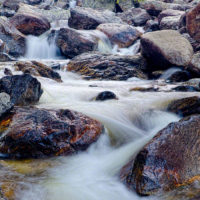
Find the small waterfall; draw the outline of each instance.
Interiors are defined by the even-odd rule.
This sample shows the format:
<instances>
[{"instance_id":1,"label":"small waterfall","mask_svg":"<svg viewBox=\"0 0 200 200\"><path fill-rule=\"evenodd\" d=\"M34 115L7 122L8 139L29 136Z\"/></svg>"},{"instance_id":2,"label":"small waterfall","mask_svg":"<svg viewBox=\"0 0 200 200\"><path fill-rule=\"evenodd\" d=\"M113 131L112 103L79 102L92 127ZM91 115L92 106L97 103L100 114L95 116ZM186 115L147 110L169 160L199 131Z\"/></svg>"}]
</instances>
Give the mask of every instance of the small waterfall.
<instances>
[{"instance_id":1,"label":"small waterfall","mask_svg":"<svg viewBox=\"0 0 200 200\"><path fill-rule=\"evenodd\" d=\"M75 8L76 6L76 2L77 4L76 0L71 0L69 3L69 8Z\"/></svg>"},{"instance_id":2,"label":"small waterfall","mask_svg":"<svg viewBox=\"0 0 200 200\"><path fill-rule=\"evenodd\" d=\"M46 33L38 37L34 36L31 35L27 37L26 42L27 40L27 51L25 57L25 59L58 59L60 53L58 48L55 43L55 37L51 39L51 41L48 40L48 34Z\"/></svg>"}]
</instances>

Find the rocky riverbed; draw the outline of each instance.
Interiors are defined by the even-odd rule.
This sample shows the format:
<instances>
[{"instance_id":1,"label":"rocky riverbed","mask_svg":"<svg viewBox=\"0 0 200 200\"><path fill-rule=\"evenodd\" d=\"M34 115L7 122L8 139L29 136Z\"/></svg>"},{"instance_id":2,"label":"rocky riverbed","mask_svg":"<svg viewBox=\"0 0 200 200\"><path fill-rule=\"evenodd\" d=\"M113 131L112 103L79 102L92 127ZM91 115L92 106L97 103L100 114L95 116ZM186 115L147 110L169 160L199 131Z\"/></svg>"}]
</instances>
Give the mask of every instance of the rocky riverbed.
<instances>
[{"instance_id":1,"label":"rocky riverbed","mask_svg":"<svg viewBox=\"0 0 200 200\"><path fill-rule=\"evenodd\" d=\"M145 0L141 1L123 0L116 1L111 0L0 0L0 200L136 200L172 200L200 200L200 165L199 161L200 121L200 24L198 19L200 12L200 0Z\"/></svg>"}]
</instances>

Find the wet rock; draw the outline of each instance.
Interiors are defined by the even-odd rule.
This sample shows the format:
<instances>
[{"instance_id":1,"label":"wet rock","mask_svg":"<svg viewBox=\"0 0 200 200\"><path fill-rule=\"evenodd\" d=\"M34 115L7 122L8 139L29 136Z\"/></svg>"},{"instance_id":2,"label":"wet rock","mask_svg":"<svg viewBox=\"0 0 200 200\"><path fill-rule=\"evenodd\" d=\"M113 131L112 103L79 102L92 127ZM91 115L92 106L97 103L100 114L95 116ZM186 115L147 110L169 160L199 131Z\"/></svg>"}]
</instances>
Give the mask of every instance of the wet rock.
<instances>
[{"instance_id":1,"label":"wet rock","mask_svg":"<svg viewBox=\"0 0 200 200\"><path fill-rule=\"evenodd\" d=\"M138 154L135 160L131 160L127 165L122 168L120 176L122 180L130 190L135 190L138 194L143 195L150 195L155 193L159 191L169 191L182 186L187 185L199 179L200 168L199 167L200 163L199 158L199 151L197 150L200 142L199 140L200 120L200 115L196 115L184 118L178 122L171 123L167 127L163 129L148 143L144 147Z\"/></svg>"},{"instance_id":2,"label":"wet rock","mask_svg":"<svg viewBox=\"0 0 200 200\"><path fill-rule=\"evenodd\" d=\"M189 41L193 48L195 52L198 51L200 51L200 42L197 41L192 38L188 33L185 33L181 35L184 37Z\"/></svg>"},{"instance_id":3,"label":"wet rock","mask_svg":"<svg viewBox=\"0 0 200 200\"><path fill-rule=\"evenodd\" d=\"M109 91L104 91L100 93L99 93L95 99L97 101L103 101L107 100L116 99L117 101L118 98L117 97L113 92Z\"/></svg>"},{"instance_id":4,"label":"wet rock","mask_svg":"<svg viewBox=\"0 0 200 200\"><path fill-rule=\"evenodd\" d=\"M195 53L197 54L194 54L190 62L190 63L187 68L190 72L191 71L194 77L200 77L200 53Z\"/></svg>"},{"instance_id":5,"label":"wet rock","mask_svg":"<svg viewBox=\"0 0 200 200\"><path fill-rule=\"evenodd\" d=\"M35 76L39 76L52 79L58 82L62 82L60 75L56 72L46 65L36 61L29 62L25 62L22 61L18 62L14 65L16 70L23 71L21 72L28 73Z\"/></svg>"},{"instance_id":6,"label":"wet rock","mask_svg":"<svg viewBox=\"0 0 200 200\"><path fill-rule=\"evenodd\" d=\"M30 5L36 5L41 3L43 1L41 0L27 0Z\"/></svg>"},{"instance_id":7,"label":"wet rock","mask_svg":"<svg viewBox=\"0 0 200 200\"><path fill-rule=\"evenodd\" d=\"M4 69L4 74L10 76L12 76L13 75L11 70L7 68Z\"/></svg>"},{"instance_id":8,"label":"wet rock","mask_svg":"<svg viewBox=\"0 0 200 200\"><path fill-rule=\"evenodd\" d=\"M167 77L166 78L165 80L168 82L181 82L188 81L191 77L190 73L188 71L179 69L177 70L176 70Z\"/></svg>"},{"instance_id":9,"label":"wet rock","mask_svg":"<svg viewBox=\"0 0 200 200\"><path fill-rule=\"evenodd\" d=\"M103 128L102 124L97 121L90 118L80 113L74 111L68 110L53 110L41 109L26 107L22 108L16 107L2 120L0 122L1 132L2 136L0 140L0 152L10 158L38 158L47 156L51 156L68 155L83 150L87 149L89 145L96 141L103 132Z\"/></svg>"},{"instance_id":10,"label":"wet rock","mask_svg":"<svg viewBox=\"0 0 200 200\"><path fill-rule=\"evenodd\" d=\"M25 36L21 33L14 27L12 26L6 18L0 17L0 39L5 43L9 50L8 49L8 53L12 56L16 57L23 56L25 53Z\"/></svg>"},{"instance_id":11,"label":"wet rock","mask_svg":"<svg viewBox=\"0 0 200 200\"><path fill-rule=\"evenodd\" d=\"M170 16L162 18L162 20L160 22L160 29L163 30L167 30L169 29L174 30L178 30L180 27L180 22L181 16Z\"/></svg>"},{"instance_id":12,"label":"wet rock","mask_svg":"<svg viewBox=\"0 0 200 200\"><path fill-rule=\"evenodd\" d=\"M79 29L83 29L87 30L94 29L99 25L105 23L122 23L122 20L118 17L114 15L116 14L110 11L98 11L91 8L76 7L76 8L70 10L71 14L71 17L69 18L68 25L72 28Z\"/></svg>"},{"instance_id":13,"label":"wet rock","mask_svg":"<svg viewBox=\"0 0 200 200\"><path fill-rule=\"evenodd\" d=\"M16 11L20 8L19 7L20 0L5 0L3 3L3 7L8 8L12 10Z\"/></svg>"},{"instance_id":14,"label":"wet rock","mask_svg":"<svg viewBox=\"0 0 200 200\"><path fill-rule=\"evenodd\" d=\"M79 31L74 29L68 28L61 28L58 32L58 36L56 40L56 43L59 48L64 55L69 58L72 58L82 53L88 52L92 51L97 48L97 44L98 44L97 38L94 37L96 36L91 35L86 31Z\"/></svg>"},{"instance_id":15,"label":"wet rock","mask_svg":"<svg viewBox=\"0 0 200 200\"><path fill-rule=\"evenodd\" d=\"M200 23L198 19L198 17L200 13L200 2L199 4L187 13L186 18L186 24L187 30L191 37L200 42Z\"/></svg>"},{"instance_id":16,"label":"wet rock","mask_svg":"<svg viewBox=\"0 0 200 200\"><path fill-rule=\"evenodd\" d=\"M148 20L144 28L145 32L151 32L160 30L159 24L157 19L153 20Z\"/></svg>"},{"instance_id":17,"label":"wet rock","mask_svg":"<svg viewBox=\"0 0 200 200\"><path fill-rule=\"evenodd\" d=\"M118 15L122 20L123 21L130 25L137 26L141 26L145 25L147 21L151 19L150 15L146 12L146 10L139 8L134 8L134 7L122 13L118 14Z\"/></svg>"},{"instance_id":18,"label":"wet rock","mask_svg":"<svg viewBox=\"0 0 200 200\"><path fill-rule=\"evenodd\" d=\"M101 54L97 52L95 53L86 53L76 57L71 60L66 68L70 71L77 72L77 73L82 75L84 79L98 79L103 80L101 79L110 80L126 80L129 78L133 77L137 77L143 79L147 79L147 76L142 70L146 68L146 63L144 59L140 56L139 55L135 56L123 56L117 55Z\"/></svg>"},{"instance_id":19,"label":"wet rock","mask_svg":"<svg viewBox=\"0 0 200 200\"><path fill-rule=\"evenodd\" d=\"M11 10L7 8L1 7L0 10L0 16L4 16L8 18L14 16L16 12L13 10Z\"/></svg>"},{"instance_id":20,"label":"wet rock","mask_svg":"<svg viewBox=\"0 0 200 200\"><path fill-rule=\"evenodd\" d=\"M176 10L168 9L163 11L159 14L158 18L159 24L163 18L173 16L181 16L185 14L185 12L184 11Z\"/></svg>"},{"instance_id":21,"label":"wet rock","mask_svg":"<svg viewBox=\"0 0 200 200\"><path fill-rule=\"evenodd\" d=\"M1 79L0 80L0 92L4 92L10 95L11 101L14 105L26 105L33 104L38 102L43 92L41 88L41 86L40 82L38 82L36 78L34 78L28 74L24 74L26 75L18 75L10 76L6 76Z\"/></svg>"},{"instance_id":22,"label":"wet rock","mask_svg":"<svg viewBox=\"0 0 200 200\"><path fill-rule=\"evenodd\" d=\"M1 62L15 61L16 59L15 58L11 56L6 53L0 53L0 62Z\"/></svg>"},{"instance_id":23,"label":"wet rock","mask_svg":"<svg viewBox=\"0 0 200 200\"><path fill-rule=\"evenodd\" d=\"M111 42L112 44L116 44L121 48L125 48L130 46L139 38L142 33L141 33L134 27L129 25L125 25L116 23L108 23L106 24L102 24L97 27L97 31L98 30L106 34Z\"/></svg>"},{"instance_id":24,"label":"wet rock","mask_svg":"<svg viewBox=\"0 0 200 200\"><path fill-rule=\"evenodd\" d=\"M198 87L187 85L181 85L183 86L178 86L172 89L173 91L180 92L199 92L200 90L200 88Z\"/></svg>"},{"instance_id":25,"label":"wet rock","mask_svg":"<svg viewBox=\"0 0 200 200\"><path fill-rule=\"evenodd\" d=\"M25 6L21 6L17 13L10 19L10 23L14 26L22 33L26 35L30 35L29 34L33 35L38 36L42 34L50 29L50 24L47 18L41 14L34 11L28 7Z\"/></svg>"},{"instance_id":26,"label":"wet rock","mask_svg":"<svg viewBox=\"0 0 200 200\"><path fill-rule=\"evenodd\" d=\"M6 113L12 109L13 105L11 102L10 97L7 93L1 92L0 95L0 117L1 117Z\"/></svg>"},{"instance_id":27,"label":"wet rock","mask_svg":"<svg viewBox=\"0 0 200 200\"><path fill-rule=\"evenodd\" d=\"M193 54L193 49L191 45L188 40L181 36L177 31L171 30L161 30L163 31L158 31L146 33L141 37L141 43L142 53L147 59L152 66L151 70L153 71L161 69L165 69L172 65L179 66L186 66L188 65Z\"/></svg>"},{"instance_id":28,"label":"wet rock","mask_svg":"<svg viewBox=\"0 0 200 200\"><path fill-rule=\"evenodd\" d=\"M170 103L167 108L167 111L172 112L184 117L187 116L195 114L200 114L200 98L197 96L192 96L194 97L189 97L176 100Z\"/></svg>"}]
</instances>

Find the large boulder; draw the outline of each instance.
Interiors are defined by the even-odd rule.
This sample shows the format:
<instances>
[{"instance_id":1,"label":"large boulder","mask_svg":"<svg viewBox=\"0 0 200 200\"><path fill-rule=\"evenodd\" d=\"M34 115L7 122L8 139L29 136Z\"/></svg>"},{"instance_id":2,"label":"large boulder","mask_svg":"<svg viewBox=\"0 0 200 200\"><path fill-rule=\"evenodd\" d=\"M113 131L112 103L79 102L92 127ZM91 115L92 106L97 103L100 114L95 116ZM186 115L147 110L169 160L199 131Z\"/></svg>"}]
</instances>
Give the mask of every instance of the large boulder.
<instances>
[{"instance_id":1,"label":"large boulder","mask_svg":"<svg viewBox=\"0 0 200 200\"><path fill-rule=\"evenodd\" d=\"M27 6L23 6L25 5L21 6L17 13L10 19L10 23L14 26L22 33L26 35L30 35L29 34L33 35L38 36L50 29L50 24L47 18L41 14L35 11L34 11Z\"/></svg>"},{"instance_id":2,"label":"large boulder","mask_svg":"<svg viewBox=\"0 0 200 200\"><path fill-rule=\"evenodd\" d=\"M62 82L61 77L58 73L46 65L42 63L36 61L28 62L18 61L20 62L16 62L15 65L14 64L16 70L21 71L25 73L28 73L34 76L39 76L52 79L58 82Z\"/></svg>"},{"instance_id":3,"label":"large boulder","mask_svg":"<svg viewBox=\"0 0 200 200\"><path fill-rule=\"evenodd\" d=\"M129 47L131 45L139 38L142 33L141 33L134 27L129 25L125 25L116 23L105 23L107 24L102 24L97 27L97 31L98 30L102 32L106 35L107 35L109 39L113 45L116 44L121 48Z\"/></svg>"},{"instance_id":4,"label":"large boulder","mask_svg":"<svg viewBox=\"0 0 200 200\"><path fill-rule=\"evenodd\" d=\"M0 131L1 135L0 142L0 153L10 158L38 158L47 156L51 156L68 155L74 153L78 151L87 149L89 145L96 141L104 130L102 124L97 121L90 118L80 113L74 111L68 110L50 110L27 107L22 108L16 107L7 114L4 119L0 120Z\"/></svg>"},{"instance_id":5,"label":"large boulder","mask_svg":"<svg viewBox=\"0 0 200 200\"><path fill-rule=\"evenodd\" d=\"M80 29L84 29L88 30L90 29L94 29L99 25L103 23L122 23L122 20L118 17L114 15L116 14L112 12L107 10L105 11L101 11L95 10L91 8L76 7L76 8L70 10L71 14L70 18L68 23L71 28Z\"/></svg>"},{"instance_id":6,"label":"large boulder","mask_svg":"<svg viewBox=\"0 0 200 200\"><path fill-rule=\"evenodd\" d=\"M118 14L118 15L122 20L123 21L129 24L130 25L136 26L140 26L145 25L146 22L151 19L150 15L146 12L146 10L139 8L134 8L134 7L122 13Z\"/></svg>"},{"instance_id":7,"label":"large boulder","mask_svg":"<svg viewBox=\"0 0 200 200\"><path fill-rule=\"evenodd\" d=\"M200 8L200 2L199 4L187 13L186 18L186 24L187 30L191 37L200 42L200 24L199 20Z\"/></svg>"},{"instance_id":8,"label":"large boulder","mask_svg":"<svg viewBox=\"0 0 200 200\"><path fill-rule=\"evenodd\" d=\"M133 77L137 77L143 79L147 79L147 76L142 70L146 68L146 63L144 59L140 56L139 55L135 56L126 56L114 55L95 53L86 53L72 59L69 63L67 67L69 71L77 72L77 73L82 75L84 79L92 79L119 80L126 80L129 78Z\"/></svg>"},{"instance_id":9,"label":"large boulder","mask_svg":"<svg viewBox=\"0 0 200 200\"><path fill-rule=\"evenodd\" d=\"M151 32L144 34L141 38L141 43L142 53L148 60L151 64L152 65L152 69L163 69L167 68L172 65L179 66L187 66L189 63L192 57L193 53L193 49L191 45L188 40L181 36L177 31L171 30L164 30L160 31Z\"/></svg>"},{"instance_id":10,"label":"large boulder","mask_svg":"<svg viewBox=\"0 0 200 200\"><path fill-rule=\"evenodd\" d=\"M96 49L98 45L98 41L96 37L94 35L90 35L90 34L91 33L86 30L79 31L74 29L68 28L61 28L58 32L57 34L56 43L58 47L59 47L61 51L66 57L71 58L80 54L83 53L92 51Z\"/></svg>"},{"instance_id":11,"label":"large boulder","mask_svg":"<svg viewBox=\"0 0 200 200\"><path fill-rule=\"evenodd\" d=\"M122 168L120 176L122 181L126 184L129 189L135 191L141 195L149 195L159 191L169 191L182 186L190 184L194 182L199 179L200 169L199 149L200 139L200 115L195 115L193 116L184 118L178 122L172 123L162 130L148 143L144 147L138 154L135 159L131 160L127 165Z\"/></svg>"},{"instance_id":12,"label":"large boulder","mask_svg":"<svg viewBox=\"0 0 200 200\"><path fill-rule=\"evenodd\" d=\"M0 39L5 43L8 48L8 53L13 56L16 57L23 56L25 53L25 46L26 48L25 41L25 36L21 33L13 26L12 26L6 18L0 17Z\"/></svg>"},{"instance_id":13,"label":"large boulder","mask_svg":"<svg viewBox=\"0 0 200 200\"><path fill-rule=\"evenodd\" d=\"M194 97L189 97L180 99L173 101L168 105L167 110L170 112L172 112L184 117L187 116L195 114L200 114L200 98L197 96L192 96Z\"/></svg>"},{"instance_id":14,"label":"large boulder","mask_svg":"<svg viewBox=\"0 0 200 200\"><path fill-rule=\"evenodd\" d=\"M28 74L23 74L25 75L18 75L10 76L6 76L1 79L0 80L0 92L4 92L10 95L11 103L15 105L26 105L33 104L38 102L43 92L41 88L41 86L40 82L37 81L37 79Z\"/></svg>"}]
</instances>

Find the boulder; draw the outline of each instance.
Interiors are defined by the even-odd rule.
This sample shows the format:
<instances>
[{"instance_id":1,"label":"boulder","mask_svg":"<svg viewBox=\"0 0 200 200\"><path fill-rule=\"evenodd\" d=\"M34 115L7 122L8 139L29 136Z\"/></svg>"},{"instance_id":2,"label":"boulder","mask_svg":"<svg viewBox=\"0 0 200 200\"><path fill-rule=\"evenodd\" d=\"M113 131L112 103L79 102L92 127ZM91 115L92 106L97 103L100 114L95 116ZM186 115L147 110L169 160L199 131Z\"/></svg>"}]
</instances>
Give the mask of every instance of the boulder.
<instances>
[{"instance_id":1,"label":"boulder","mask_svg":"<svg viewBox=\"0 0 200 200\"><path fill-rule=\"evenodd\" d=\"M88 30L80 31L69 28L61 28L58 32L57 34L56 43L59 48L64 55L69 58L72 58L82 53L88 52L92 51L96 49L98 45L98 41L96 37L94 35L90 35L90 32L86 31Z\"/></svg>"},{"instance_id":2,"label":"boulder","mask_svg":"<svg viewBox=\"0 0 200 200\"><path fill-rule=\"evenodd\" d=\"M12 26L6 18L0 17L0 39L5 43L8 48L8 53L12 56L16 57L23 56L25 53L25 36L21 33L13 26Z\"/></svg>"},{"instance_id":3,"label":"boulder","mask_svg":"<svg viewBox=\"0 0 200 200\"><path fill-rule=\"evenodd\" d=\"M6 76L1 79L0 80L0 92L4 92L10 95L11 103L15 105L26 105L33 104L38 102L43 92L41 88L41 86L40 82L38 82L36 78L34 78L28 74L23 74L25 75L18 75L10 76Z\"/></svg>"},{"instance_id":4,"label":"boulder","mask_svg":"<svg viewBox=\"0 0 200 200\"><path fill-rule=\"evenodd\" d=\"M167 30L169 29L174 30L178 30L180 27L180 22L181 16L170 16L162 18L162 20L160 22L160 29L163 30Z\"/></svg>"},{"instance_id":5,"label":"boulder","mask_svg":"<svg viewBox=\"0 0 200 200\"><path fill-rule=\"evenodd\" d=\"M172 112L184 117L195 114L200 114L200 98L197 96L192 96L194 97L189 97L180 99L173 101L168 105L167 110L167 111Z\"/></svg>"},{"instance_id":6,"label":"boulder","mask_svg":"<svg viewBox=\"0 0 200 200\"><path fill-rule=\"evenodd\" d=\"M165 69L172 65L179 66L187 66L189 63L192 57L193 53L193 49L191 45L188 40L181 36L177 31L171 30L161 30L163 31L158 31L146 33L141 37L141 43L142 53L152 65L152 69L149 70L153 70Z\"/></svg>"},{"instance_id":7,"label":"boulder","mask_svg":"<svg viewBox=\"0 0 200 200\"><path fill-rule=\"evenodd\" d=\"M186 18L186 24L187 30L191 37L200 42L200 23L198 18L200 13L200 2L199 4L187 13Z\"/></svg>"},{"instance_id":8,"label":"boulder","mask_svg":"<svg viewBox=\"0 0 200 200\"><path fill-rule=\"evenodd\" d=\"M36 61L28 62L18 61L20 62L16 62L15 66L14 64L16 70L21 71L25 73L28 73L34 76L39 76L52 79L58 82L62 82L60 75L52 69L46 65L42 63Z\"/></svg>"},{"instance_id":9,"label":"boulder","mask_svg":"<svg viewBox=\"0 0 200 200\"><path fill-rule=\"evenodd\" d=\"M197 180L199 180L200 168L199 152L198 149L200 142L200 115L195 115L188 117L184 118L178 122L170 123L167 127L163 129L149 142L148 142L138 154L135 159L131 160L127 165L122 168L120 175L121 179L126 185L129 189L135 191L141 195L150 195L160 191L169 191L182 186L191 184Z\"/></svg>"},{"instance_id":10,"label":"boulder","mask_svg":"<svg viewBox=\"0 0 200 200\"><path fill-rule=\"evenodd\" d=\"M130 25L137 26L141 26L145 25L147 21L151 19L150 15L146 12L146 10L140 8L136 8L132 7L134 8L129 9L126 11L122 13L118 14L118 15L122 20L123 21Z\"/></svg>"},{"instance_id":11,"label":"boulder","mask_svg":"<svg viewBox=\"0 0 200 200\"><path fill-rule=\"evenodd\" d=\"M119 99L117 97L113 92L109 91L104 91L100 93L99 93L95 99L97 101L102 101L115 99L115 100Z\"/></svg>"},{"instance_id":12,"label":"boulder","mask_svg":"<svg viewBox=\"0 0 200 200\"><path fill-rule=\"evenodd\" d=\"M146 23L145 27L144 28L145 32L151 32L160 30L159 24L157 19L153 20L148 20Z\"/></svg>"},{"instance_id":13,"label":"boulder","mask_svg":"<svg viewBox=\"0 0 200 200\"><path fill-rule=\"evenodd\" d=\"M106 35L107 35L109 39L113 45L117 44L120 48L125 48L130 46L139 38L142 33L141 33L134 27L129 25L125 25L116 23L108 23L106 24L102 24L97 27L97 31L98 30L102 32Z\"/></svg>"},{"instance_id":14,"label":"boulder","mask_svg":"<svg viewBox=\"0 0 200 200\"><path fill-rule=\"evenodd\" d=\"M16 107L8 113L0 122L0 130L1 134L0 143L0 153L4 155L5 157L18 159L27 158L38 158L50 156L54 156L67 155L75 153L79 151L87 149L89 145L96 141L104 130L103 125L97 121L90 118L80 113L66 109L67 110L54 110L40 109L32 107L26 107L22 108Z\"/></svg>"},{"instance_id":15,"label":"boulder","mask_svg":"<svg viewBox=\"0 0 200 200\"><path fill-rule=\"evenodd\" d=\"M101 54L97 52L93 52L95 53L86 53L76 57L71 60L67 66L67 69L70 71L76 72L81 75L86 79L113 80L126 80L132 77L137 77L143 79L147 79L147 75L142 71L146 68L146 63L144 59L140 55L134 56L125 56L115 55L105 54Z\"/></svg>"},{"instance_id":16,"label":"boulder","mask_svg":"<svg viewBox=\"0 0 200 200\"><path fill-rule=\"evenodd\" d=\"M116 14L112 12L107 10L105 11L101 11L95 10L91 8L76 7L76 8L70 10L71 15L68 22L69 27L77 29L86 29L84 30L96 29L97 26L103 23L122 23L122 20L118 17L114 15Z\"/></svg>"},{"instance_id":17,"label":"boulder","mask_svg":"<svg viewBox=\"0 0 200 200\"><path fill-rule=\"evenodd\" d=\"M35 11L34 11L27 6L21 6L17 13L10 19L10 23L14 26L22 33L26 35L30 35L29 34L33 35L38 36L42 34L50 29L50 24L47 18L41 14Z\"/></svg>"}]
</instances>

